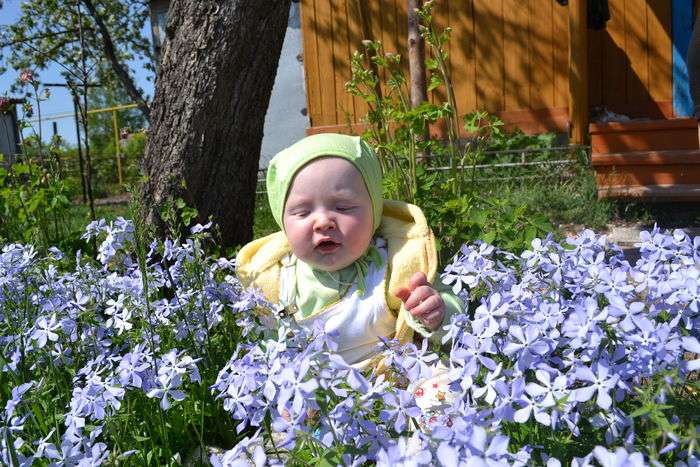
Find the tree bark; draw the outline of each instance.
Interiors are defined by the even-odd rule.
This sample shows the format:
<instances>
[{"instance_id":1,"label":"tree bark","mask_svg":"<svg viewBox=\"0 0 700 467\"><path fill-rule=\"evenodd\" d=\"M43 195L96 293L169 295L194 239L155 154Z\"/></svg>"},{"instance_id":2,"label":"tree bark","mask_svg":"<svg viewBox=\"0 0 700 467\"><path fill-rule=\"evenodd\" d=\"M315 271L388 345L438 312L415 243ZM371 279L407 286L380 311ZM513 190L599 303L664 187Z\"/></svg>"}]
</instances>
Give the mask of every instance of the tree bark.
<instances>
[{"instance_id":1,"label":"tree bark","mask_svg":"<svg viewBox=\"0 0 700 467\"><path fill-rule=\"evenodd\" d=\"M154 100L151 106L151 129L144 159L144 171L147 179L142 190L142 199L148 212L147 221L164 231L160 211L165 202L179 197L198 210L198 222L205 223L211 217L219 227L223 246L239 245L251 240L258 166L264 122L287 24L291 0L269 0L262 6L259 0L174 0L170 6L166 37Z\"/></svg>"}]
</instances>

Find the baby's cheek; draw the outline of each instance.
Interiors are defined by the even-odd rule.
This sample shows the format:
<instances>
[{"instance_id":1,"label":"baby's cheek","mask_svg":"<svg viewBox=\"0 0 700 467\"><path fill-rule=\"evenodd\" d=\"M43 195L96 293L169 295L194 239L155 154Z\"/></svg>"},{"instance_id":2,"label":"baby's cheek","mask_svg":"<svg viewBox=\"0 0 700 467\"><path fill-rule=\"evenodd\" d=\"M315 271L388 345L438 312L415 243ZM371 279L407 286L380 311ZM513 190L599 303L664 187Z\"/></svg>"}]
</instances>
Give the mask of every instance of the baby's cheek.
<instances>
[{"instance_id":1,"label":"baby's cheek","mask_svg":"<svg viewBox=\"0 0 700 467\"><path fill-rule=\"evenodd\" d=\"M287 239L293 251L297 255L305 253L308 249L309 239L302 225L297 222L289 221L285 223L285 231Z\"/></svg>"}]
</instances>

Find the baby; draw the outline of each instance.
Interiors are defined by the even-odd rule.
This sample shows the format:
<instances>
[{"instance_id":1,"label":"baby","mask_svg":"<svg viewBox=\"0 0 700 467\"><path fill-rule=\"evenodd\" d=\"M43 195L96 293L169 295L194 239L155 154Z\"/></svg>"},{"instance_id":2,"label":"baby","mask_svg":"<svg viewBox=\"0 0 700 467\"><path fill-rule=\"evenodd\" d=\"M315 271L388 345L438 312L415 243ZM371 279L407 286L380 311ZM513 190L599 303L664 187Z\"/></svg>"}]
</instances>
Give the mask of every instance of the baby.
<instances>
[{"instance_id":1,"label":"baby","mask_svg":"<svg viewBox=\"0 0 700 467\"><path fill-rule=\"evenodd\" d=\"M437 262L434 237L420 209L407 203L382 199L381 168L372 148L358 137L336 134L320 134L305 138L276 155L269 164L266 181L271 211L282 231L254 241L243 247L237 258L238 275L243 285L260 288L268 300L282 303L301 325L311 325L320 319L326 331L336 333L339 353L348 363L360 368L368 367L383 349L381 338L396 338L403 343L411 341L415 332L425 337L437 339L439 328L449 315L461 310L461 302L452 293L439 291L430 283L435 279Z\"/></svg>"}]
</instances>

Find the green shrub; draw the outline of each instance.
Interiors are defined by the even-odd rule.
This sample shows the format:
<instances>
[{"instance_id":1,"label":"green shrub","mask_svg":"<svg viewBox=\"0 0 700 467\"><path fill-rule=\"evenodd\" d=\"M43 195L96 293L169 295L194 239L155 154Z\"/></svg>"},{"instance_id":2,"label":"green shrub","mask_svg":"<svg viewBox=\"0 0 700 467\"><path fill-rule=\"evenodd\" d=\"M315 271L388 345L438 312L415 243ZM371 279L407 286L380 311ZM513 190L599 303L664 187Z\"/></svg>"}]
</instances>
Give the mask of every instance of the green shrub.
<instances>
[{"instance_id":1,"label":"green shrub","mask_svg":"<svg viewBox=\"0 0 700 467\"><path fill-rule=\"evenodd\" d=\"M436 235L442 261L448 259L461 244L480 239L515 252L525 250L534 238L546 234L552 227L545 215L525 203L518 203L497 193L484 192L478 182L476 165L489 161L486 150L549 146L554 141L554 135L531 137L519 132L508 134L503 131L503 121L483 111L471 112L460 121L448 68L446 46L449 39L449 29L439 32L433 29L430 4L419 12L423 22L421 33L426 42L429 91L443 88L446 102L436 99L411 109L406 77L401 67L401 58L398 54L385 53L380 42L364 41L364 52L356 52L351 59L352 77L346 86L348 92L363 99L369 105L366 120L370 125L363 135L376 149L384 174L385 197L399 199L421 206ZM428 125L442 123L447 130L447 141L426 138ZM461 124L470 136L466 141L458 138ZM381 70L386 78L385 83L380 80Z\"/></svg>"}]
</instances>

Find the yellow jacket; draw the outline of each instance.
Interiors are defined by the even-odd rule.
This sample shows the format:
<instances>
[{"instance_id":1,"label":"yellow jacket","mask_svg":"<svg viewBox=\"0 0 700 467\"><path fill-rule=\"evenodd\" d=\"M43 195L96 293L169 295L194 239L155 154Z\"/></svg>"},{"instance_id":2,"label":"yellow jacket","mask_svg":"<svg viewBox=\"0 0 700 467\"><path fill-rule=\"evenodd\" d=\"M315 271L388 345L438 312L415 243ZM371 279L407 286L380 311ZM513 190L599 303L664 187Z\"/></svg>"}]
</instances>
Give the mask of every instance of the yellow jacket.
<instances>
[{"instance_id":1,"label":"yellow jacket","mask_svg":"<svg viewBox=\"0 0 700 467\"><path fill-rule=\"evenodd\" d=\"M414 205L398 201L384 200L382 220L376 234L386 240L388 251L388 261L386 287L386 302L390 310L397 316L395 336L402 343L412 341L416 321L404 308L402 302L392 293L399 288L407 286L410 277L416 272L423 271L432 284L435 279L438 264L434 236L420 208ZM238 278L244 286L260 288L267 299L275 303L279 301L281 262L291 251L284 232L280 231L249 243L240 250L236 259Z\"/></svg>"}]
</instances>

